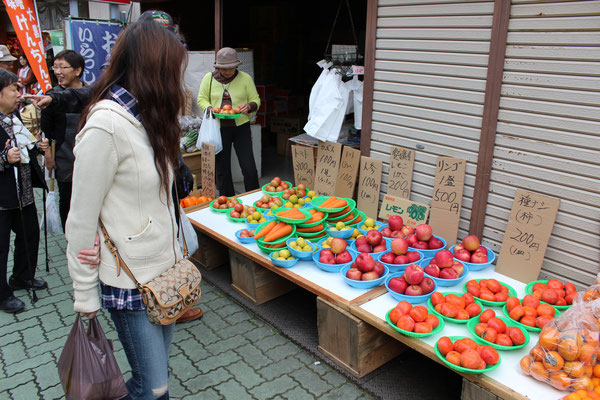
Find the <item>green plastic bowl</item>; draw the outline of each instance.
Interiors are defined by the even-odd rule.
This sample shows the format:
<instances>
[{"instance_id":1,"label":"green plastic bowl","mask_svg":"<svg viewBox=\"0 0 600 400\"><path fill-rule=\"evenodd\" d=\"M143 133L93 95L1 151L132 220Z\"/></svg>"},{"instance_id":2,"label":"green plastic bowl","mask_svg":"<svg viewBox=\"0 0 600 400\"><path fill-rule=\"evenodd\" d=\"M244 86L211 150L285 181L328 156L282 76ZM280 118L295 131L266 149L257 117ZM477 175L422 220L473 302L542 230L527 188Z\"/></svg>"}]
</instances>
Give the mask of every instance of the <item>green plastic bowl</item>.
<instances>
[{"instance_id":1,"label":"green plastic bowl","mask_svg":"<svg viewBox=\"0 0 600 400\"><path fill-rule=\"evenodd\" d=\"M460 324L466 324L472 320L477 320L479 316L483 311L483 306L480 300L475 298L475 303L480 304L481 310L479 314L471 318L466 320L462 320L445 316L442 314L436 311L431 301L430 297L427 302L427 306L430 311L435 315L449 322ZM465 293L451 292L440 292L442 295L453 294L460 296Z\"/></svg>"},{"instance_id":2,"label":"green plastic bowl","mask_svg":"<svg viewBox=\"0 0 600 400\"><path fill-rule=\"evenodd\" d=\"M218 199L213 199L209 204L209 206L213 211L221 213L227 213L231 210L234 208L218 209L213 208L213 203ZM238 202L241 204L243 204L242 200L239 198L238 197Z\"/></svg>"},{"instance_id":3,"label":"green plastic bowl","mask_svg":"<svg viewBox=\"0 0 600 400\"><path fill-rule=\"evenodd\" d=\"M352 220L347 223L345 223L347 227L348 226L354 227L356 228L358 224L362 222L366 219L366 215L363 211L356 209L353 211L356 212L356 216L354 220ZM356 222L354 222L359 215L361 218L361 220Z\"/></svg>"},{"instance_id":4,"label":"green plastic bowl","mask_svg":"<svg viewBox=\"0 0 600 400\"><path fill-rule=\"evenodd\" d=\"M483 344L493 347L498 350L506 351L517 350L522 348L528 345L530 340L530 336L529 332L513 320L507 317L499 316L497 317L505 322L508 328L510 326L519 328L523 333L525 337L525 341L523 344L514 346L505 346L490 342L481 337L476 334L475 330L475 326L479 323L478 319L470 319L466 326L469 331L474 337L476 342Z\"/></svg>"},{"instance_id":5,"label":"green plastic bowl","mask_svg":"<svg viewBox=\"0 0 600 400\"><path fill-rule=\"evenodd\" d=\"M353 210L356 206L356 202L350 198L346 198L338 197L338 199L343 199L347 201L346 205L342 207L334 208L320 207L320 205L326 200L332 196L319 196L312 199L310 203L314 208L320 211L328 212L329 213L333 213L341 211L348 206Z\"/></svg>"},{"instance_id":6,"label":"green plastic bowl","mask_svg":"<svg viewBox=\"0 0 600 400\"><path fill-rule=\"evenodd\" d=\"M264 252L268 254L273 253L271 252L279 251L287 248L285 246L281 248L269 248L265 246L257 241L256 243L259 248L260 249Z\"/></svg>"},{"instance_id":7,"label":"green plastic bowl","mask_svg":"<svg viewBox=\"0 0 600 400\"><path fill-rule=\"evenodd\" d=\"M262 186L261 191L262 189L263 194L268 194L266 195L281 197L282 193L283 195L283 190L280 192L270 192L265 190L266 186L270 184L270 182ZM281 181L287 183L289 186L289 188L292 188L292 186L291 182L287 181Z\"/></svg>"},{"instance_id":8,"label":"green plastic bowl","mask_svg":"<svg viewBox=\"0 0 600 400\"><path fill-rule=\"evenodd\" d=\"M402 329L398 327L390 320L389 315L393 308L386 313L386 320L389 325L395 330L400 333L407 336L412 337L421 338L431 336L440 332L444 329L445 325L444 320L438 317L439 323L437 327L428 333L420 333L408 331Z\"/></svg>"},{"instance_id":9,"label":"green plastic bowl","mask_svg":"<svg viewBox=\"0 0 600 400\"><path fill-rule=\"evenodd\" d=\"M325 227L324 229L318 232L307 233L297 232L297 234L299 237L308 238L314 238L318 237L324 233L327 234L327 230Z\"/></svg>"},{"instance_id":10,"label":"green plastic bowl","mask_svg":"<svg viewBox=\"0 0 600 400\"><path fill-rule=\"evenodd\" d=\"M349 211L346 212L337 216L331 216L332 213L329 214L328 220L332 222L337 222L352 213L356 208L354 207L348 207L350 208Z\"/></svg>"},{"instance_id":11,"label":"green plastic bowl","mask_svg":"<svg viewBox=\"0 0 600 400\"><path fill-rule=\"evenodd\" d=\"M229 115L231 114L218 114L213 112L213 115L216 117L220 119L237 119L238 117L242 115L242 113L235 114Z\"/></svg>"},{"instance_id":12,"label":"green plastic bowl","mask_svg":"<svg viewBox=\"0 0 600 400\"><path fill-rule=\"evenodd\" d=\"M501 307L506 304L506 301L500 302L485 300L474 296L474 298L484 305ZM509 290L509 297L517 297L517 293L514 288L513 288L509 285L506 283L499 281L500 284L508 288ZM467 285L468 281L463 285L463 289L466 294L467 291ZM478 282L482 279L476 279L477 283Z\"/></svg>"},{"instance_id":13,"label":"green plastic bowl","mask_svg":"<svg viewBox=\"0 0 600 400\"><path fill-rule=\"evenodd\" d=\"M322 223L325 223L328 215L328 213L324 212L323 219L320 220L315 222L309 223L302 223L298 224L298 227L312 227L318 225ZM314 214L311 214L311 219L313 215Z\"/></svg>"},{"instance_id":14,"label":"green plastic bowl","mask_svg":"<svg viewBox=\"0 0 600 400\"><path fill-rule=\"evenodd\" d=\"M436 342L434 349L436 355L450 368L463 373L477 374L481 374L489 372L499 367L501 363L501 357L496 364L480 370L470 369L458 366L447 361L442 355L439 350ZM456 340L468 338L463 336L449 336L449 338L453 344Z\"/></svg>"},{"instance_id":15,"label":"green plastic bowl","mask_svg":"<svg viewBox=\"0 0 600 400\"><path fill-rule=\"evenodd\" d=\"M533 286L537 283L542 283L547 284L549 280L536 280L538 281L533 281L526 285L525 290L525 294L529 294L527 295L533 294ZM557 310L563 311L571 307L571 305L562 306L558 306L548 303L541 301L539 302L543 303L548 304L552 306Z\"/></svg>"},{"instance_id":16,"label":"green plastic bowl","mask_svg":"<svg viewBox=\"0 0 600 400\"><path fill-rule=\"evenodd\" d=\"M282 217L277 214L279 213L288 210L292 209L290 208L280 208L273 210L273 212L272 212L277 220L293 225L299 224L310 219L312 215L308 210L304 209L297 208L297 210L301 212L305 217L304 219L297 219Z\"/></svg>"}]
</instances>

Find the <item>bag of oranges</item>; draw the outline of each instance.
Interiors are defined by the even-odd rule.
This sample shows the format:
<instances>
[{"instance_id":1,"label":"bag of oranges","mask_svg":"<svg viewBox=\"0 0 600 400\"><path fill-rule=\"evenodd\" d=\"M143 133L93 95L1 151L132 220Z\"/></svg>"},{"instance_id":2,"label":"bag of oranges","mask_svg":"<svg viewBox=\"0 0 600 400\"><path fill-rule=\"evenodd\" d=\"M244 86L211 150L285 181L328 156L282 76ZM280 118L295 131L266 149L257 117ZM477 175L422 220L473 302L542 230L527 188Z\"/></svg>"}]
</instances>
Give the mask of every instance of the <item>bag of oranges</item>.
<instances>
[{"instance_id":1,"label":"bag of oranges","mask_svg":"<svg viewBox=\"0 0 600 400\"><path fill-rule=\"evenodd\" d=\"M575 391L579 390L592 391L600 382L600 376L595 376L594 371L600 375L600 369L594 370L600 348L599 336L600 327L590 303L579 303L574 305L544 326L540 333L538 343L520 362L520 366L523 372L562 391Z\"/></svg>"}]
</instances>

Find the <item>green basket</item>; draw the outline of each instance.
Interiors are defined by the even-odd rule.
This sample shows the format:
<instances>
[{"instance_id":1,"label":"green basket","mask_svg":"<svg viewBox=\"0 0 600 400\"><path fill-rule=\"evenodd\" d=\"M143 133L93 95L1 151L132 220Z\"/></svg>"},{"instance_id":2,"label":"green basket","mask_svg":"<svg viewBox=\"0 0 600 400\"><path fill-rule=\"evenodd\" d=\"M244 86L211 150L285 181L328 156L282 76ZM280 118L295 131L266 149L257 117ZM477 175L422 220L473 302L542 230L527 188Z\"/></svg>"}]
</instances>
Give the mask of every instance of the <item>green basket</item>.
<instances>
[{"instance_id":1,"label":"green basket","mask_svg":"<svg viewBox=\"0 0 600 400\"><path fill-rule=\"evenodd\" d=\"M350 198L346 198L338 197L338 199L343 199L347 201L347 203L345 206L337 208L324 208L319 205L332 196L318 196L313 199L310 203L316 209L320 211L328 212L329 213L333 213L341 211L348 206L353 210L356 206L356 202Z\"/></svg>"},{"instance_id":2,"label":"green basket","mask_svg":"<svg viewBox=\"0 0 600 400\"><path fill-rule=\"evenodd\" d=\"M428 307L433 314L449 322L460 324L466 324L472 320L476 320L483 311L483 305L479 299L475 299L475 303L479 304L482 308L479 314L473 317L466 320L462 320L445 316L442 314L436 311L431 301L431 296L426 303ZM439 292L444 296L448 294L455 294L459 296L463 296L461 295L465 293L451 292Z\"/></svg>"},{"instance_id":3,"label":"green basket","mask_svg":"<svg viewBox=\"0 0 600 400\"><path fill-rule=\"evenodd\" d=\"M239 223L244 223L246 222L246 218L235 218L231 216L229 212L227 213L226 214L228 219L229 219L234 222Z\"/></svg>"},{"instance_id":4,"label":"green basket","mask_svg":"<svg viewBox=\"0 0 600 400\"><path fill-rule=\"evenodd\" d=\"M439 323L437 327L428 333L420 333L408 331L402 329L398 327L390 320L389 315L393 309L386 312L386 320L389 325L395 330L400 333L407 336L412 337L421 338L431 336L440 332L444 329L445 325L444 320L438 317Z\"/></svg>"},{"instance_id":5,"label":"green basket","mask_svg":"<svg viewBox=\"0 0 600 400\"><path fill-rule=\"evenodd\" d=\"M350 210L347 212L338 216L331 217L331 214L328 219L328 220L332 222L336 222L344 218L353 212L356 208L354 207L350 207Z\"/></svg>"},{"instance_id":6,"label":"green basket","mask_svg":"<svg viewBox=\"0 0 600 400\"><path fill-rule=\"evenodd\" d=\"M223 119L235 119L242 115L244 113L232 114L233 115L227 114L218 114L213 112L213 114L216 118Z\"/></svg>"},{"instance_id":7,"label":"green basket","mask_svg":"<svg viewBox=\"0 0 600 400\"><path fill-rule=\"evenodd\" d=\"M282 217L278 215L279 212L283 212L283 211L291 209L292 208L279 208L274 210L273 211L273 215L274 213L276 219L287 223L292 225L299 224L310 219L312 215L308 210L304 209L297 208L297 210L301 212L305 217L304 219L297 219Z\"/></svg>"},{"instance_id":8,"label":"green basket","mask_svg":"<svg viewBox=\"0 0 600 400\"><path fill-rule=\"evenodd\" d=\"M302 223L298 224L298 227L312 227L318 225L322 223L325 223L328 215L328 213L324 212L323 213L323 219L320 220L315 222L309 223ZM311 213L311 219L312 217L313 213L312 215Z\"/></svg>"},{"instance_id":9,"label":"green basket","mask_svg":"<svg viewBox=\"0 0 600 400\"><path fill-rule=\"evenodd\" d=\"M506 304L506 301L500 302L485 300L474 296L474 298L484 305L501 307ZM509 285L507 283L501 282L499 281L500 284L508 288L509 290L509 297L517 297L517 293L514 288L513 288ZM467 290L467 282L465 282L464 286L463 284L463 289L466 294ZM482 279L476 279L477 283L478 282Z\"/></svg>"},{"instance_id":10,"label":"green basket","mask_svg":"<svg viewBox=\"0 0 600 400\"><path fill-rule=\"evenodd\" d=\"M358 224L362 222L366 219L366 215L364 212L357 209L353 209L355 210L352 212L356 212L356 216L361 216L361 220L356 222L351 222L357 219L356 218L355 216L355 219L350 221L349 223L345 223L347 227L348 226L354 227L356 228Z\"/></svg>"},{"instance_id":11,"label":"green basket","mask_svg":"<svg viewBox=\"0 0 600 400\"><path fill-rule=\"evenodd\" d=\"M481 337L477 335L475 331L475 326L480 322L476 319L473 319L468 322L466 326L469 331L474 337L476 341L482 344L488 345L498 350L507 351L520 349L528 345L530 341L530 335L528 331L520 326L521 324L516 323L515 321L507 317L499 316L498 318L505 322L508 328L510 326L519 328L523 333L525 337L525 341L523 344L514 346L505 346L496 344L488 341Z\"/></svg>"},{"instance_id":12,"label":"green basket","mask_svg":"<svg viewBox=\"0 0 600 400\"><path fill-rule=\"evenodd\" d=\"M265 183L267 184L263 185L261 189L263 194L268 194L266 195L281 197L282 193L283 195L283 190L279 192L270 192L265 190L266 186L270 184L271 183ZM290 189L292 186L291 182L287 181L281 181L287 183L288 183Z\"/></svg>"},{"instance_id":13,"label":"green basket","mask_svg":"<svg viewBox=\"0 0 600 400\"><path fill-rule=\"evenodd\" d=\"M529 326L516 321L509 316L509 312L508 312L506 304L502 307L502 311L505 316L512 322L517 326L531 332L539 333L542 329L541 328ZM553 318L557 318L561 313L558 309L556 311Z\"/></svg>"},{"instance_id":14,"label":"green basket","mask_svg":"<svg viewBox=\"0 0 600 400\"><path fill-rule=\"evenodd\" d=\"M537 283L542 283L547 284L549 280L536 280L538 281L533 281L526 285L525 290L525 294L529 295L533 294L533 286ZM541 301L539 302L543 303L548 304L552 306L557 310L563 311L571 307L571 305L562 306L558 306L548 303Z\"/></svg>"},{"instance_id":15,"label":"green basket","mask_svg":"<svg viewBox=\"0 0 600 400\"><path fill-rule=\"evenodd\" d=\"M286 248L287 247L277 248L269 248L265 246L257 241L256 243L259 248L260 249L264 252L268 254L272 253L273 252L282 250Z\"/></svg>"},{"instance_id":16,"label":"green basket","mask_svg":"<svg viewBox=\"0 0 600 400\"><path fill-rule=\"evenodd\" d=\"M447 361L445 357L441 354L439 350L436 342L434 349L436 355L450 368L463 373L477 374L481 374L489 372L499 367L501 361L501 357L496 364L481 370L470 369L458 366ZM449 338L453 343L457 340L467 338L463 336L449 336Z\"/></svg>"},{"instance_id":17,"label":"green basket","mask_svg":"<svg viewBox=\"0 0 600 400\"><path fill-rule=\"evenodd\" d=\"M291 237L296 233L296 229L295 225L291 225L292 227L292 231L290 234L271 242L266 242L265 243L264 238L266 235L257 240L257 244L258 243L262 245L267 244L273 245L271 244L278 244L284 242ZM268 221L264 222L256 228L255 229L255 234L259 232L263 227L273 221Z\"/></svg>"},{"instance_id":18,"label":"green basket","mask_svg":"<svg viewBox=\"0 0 600 400\"><path fill-rule=\"evenodd\" d=\"M311 238L318 237L324 233L327 234L327 230L325 227L324 229L318 232L314 232L308 233L297 232L298 236L305 238Z\"/></svg>"},{"instance_id":19,"label":"green basket","mask_svg":"<svg viewBox=\"0 0 600 400\"><path fill-rule=\"evenodd\" d=\"M233 209L234 208L218 209L213 208L213 203L218 199L213 199L209 204L210 209L213 211L221 213L226 213ZM239 198L238 197L238 202L241 204L243 204L242 200Z\"/></svg>"}]
</instances>

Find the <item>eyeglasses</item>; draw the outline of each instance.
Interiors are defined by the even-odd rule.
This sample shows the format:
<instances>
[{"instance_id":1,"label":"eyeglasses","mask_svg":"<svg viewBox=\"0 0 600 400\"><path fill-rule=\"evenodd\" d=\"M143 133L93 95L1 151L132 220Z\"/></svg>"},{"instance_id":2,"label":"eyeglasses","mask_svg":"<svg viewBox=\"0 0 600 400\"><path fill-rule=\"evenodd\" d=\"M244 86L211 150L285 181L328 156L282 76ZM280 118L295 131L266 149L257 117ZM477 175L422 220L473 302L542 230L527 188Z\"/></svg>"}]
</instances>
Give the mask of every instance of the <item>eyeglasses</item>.
<instances>
[{"instance_id":1,"label":"eyeglasses","mask_svg":"<svg viewBox=\"0 0 600 400\"><path fill-rule=\"evenodd\" d=\"M71 66L52 66L52 70L55 71L60 71L65 70L70 68L74 68Z\"/></svg>"}]
</instances>

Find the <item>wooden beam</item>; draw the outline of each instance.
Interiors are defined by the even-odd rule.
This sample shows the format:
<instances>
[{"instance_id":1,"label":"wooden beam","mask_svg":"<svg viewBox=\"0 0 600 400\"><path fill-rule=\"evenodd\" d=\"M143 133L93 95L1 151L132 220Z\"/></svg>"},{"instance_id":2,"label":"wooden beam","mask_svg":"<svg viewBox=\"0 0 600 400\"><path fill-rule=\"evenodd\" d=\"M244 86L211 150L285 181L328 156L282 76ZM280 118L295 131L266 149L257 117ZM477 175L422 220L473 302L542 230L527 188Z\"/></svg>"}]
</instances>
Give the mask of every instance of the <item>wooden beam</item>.
<instances>
[{"instance_id":1,"label":"wooden beam","mask_svg":"<svg viewBox=\"0 0 600 400\"><path fill-rule=\"evenodd\" d=\"M215 55L216 57L216 52L223 47L223 13L222 0L214 0L214 21L215 33L214 37Z\"/></svg>"},{"instance_id":2,"label":"wooden beam","mask_svg":"<svg viewBox=\"0 0 600 400\"><path fill-rule=\"evenodd\" d=\"M489 190L498 115L504 66L506 46L511 4L511 0L495 0L487 74L479 149L470 224L469 233L481 237L483 232Z\"/></svg>"},{"instance_id":3,"label":"wooden beam","mask_svg":"<svg viewBox=\"0 0 600 400\"><path fill-rule=\"evenodd\" d=\"M362 114L361 143L360 145L361 155L368 156L370 155L371 134L374 80L375 60L377 21L378 0L367 0L367 10L366 33L365 39L364 78L363 103Z\"/></svg>"}]
</instances>

